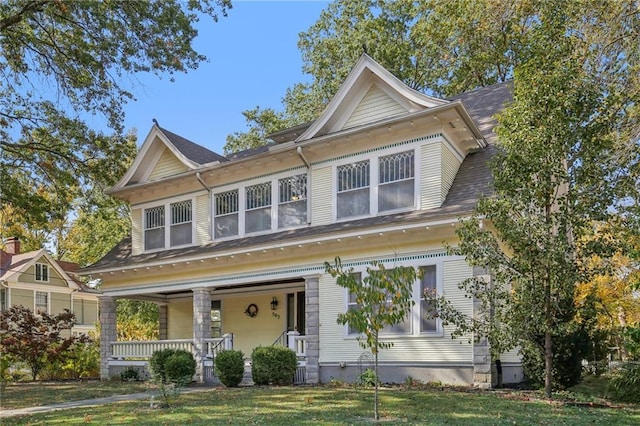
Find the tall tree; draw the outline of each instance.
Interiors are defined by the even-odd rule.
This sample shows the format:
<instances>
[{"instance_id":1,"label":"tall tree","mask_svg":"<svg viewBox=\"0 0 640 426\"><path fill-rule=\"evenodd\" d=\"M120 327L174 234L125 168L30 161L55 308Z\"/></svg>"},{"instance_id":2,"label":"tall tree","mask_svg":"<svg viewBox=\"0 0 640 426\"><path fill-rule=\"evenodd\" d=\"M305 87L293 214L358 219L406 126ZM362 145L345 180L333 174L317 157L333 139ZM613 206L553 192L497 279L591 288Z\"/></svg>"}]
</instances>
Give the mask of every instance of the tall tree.
<instances>
[{"instance_id":1,"label":"tall tree","mask_svg":"<svg viewBox=\"0 0 640 426\"><path fill-rule=\"evenodd\" d=\"M298 44L303 58L303 72L312 76L312 82L307 84L299 83L288 89L283 99L283 111L278 122L269 122L271 128L265 131L263 114L245 114L249 128L248 132L235 134L225 147L226 153L255 146L257 140L251 136L268 134L272 131L313 120L321 113L362 53L366 52L409 86L419 91L447 96L512 78L514 66L523 60L522 46L534 15L529 2L498 2L490 0L463 0L445 1L431 0L392 2L385 0L338 0L329 4L314 24L305 32L301 33ZM263 110L264 115L279 114L272 110ZM260 143L267 143L263 136Z\"/></svg>"},{"instance_id":2,"label":"tall tree","mask_svg":"<svg viewBox=\"0 0 640 426\"><path fill-rule=\"evenodd\" d=\"M632 133L637 124L637 105L640 100L637 73L640 62L638 51L640 11L634 2L604 3L583 1L569 3L540 2L526 45L528 60L515 68L514 101L499 117L499 151L492 164L494 196L481 200L473 218L462 222L458 232L460 243L451 252L465 256L472 265L486 268L494 278L490 284L474 279L464 282L462 287L482 301L489 320L462 318L443 299L439 300L441 318L457 325L459 330L487 334L497 352L518 344L524 353L544 360L544 380L546 395L551 396L556 345L563 345L579 328L575 299L577 284L588 281L599 270L589 267L594 254L606 259L614 254L620 241L616 238L601 238L592 235L595 222L615 222L618 214L628 215L629 200L638 200L637 186L638 138ZM592 30L607 36L594 39Z\"/></svg>"},{"instance_id":3,"label":"tall tree","mask_svg":"<svg viewBox=\"0 0 640 426\"><path fill-rule=\"evenodd\" d=\"M224 15L231 5L229 0L153 1L76 1L42 0L37 1L11 0L0 3L0 179L1 184L0 199L2 205L9 205L29 223L44 225L65 215L87 182L100 181L110 186L125 171L120 160L121 152L128 152L127 140L122 135L123 104L134 99L132 77L138 72L150 72L159 76L194 69L205 58L193 49L192 43L197 34L194 24L204 15L217 20L219 12ZM95 115L104 117L115 136L106 136L90 129L85 119Z\"/></svg>"},{"instance_id":4,"label":"tall tree","mask_svg":"<svg viewBox=\"0 0 640 426\"><path fill-rule=\"evenodd\" d=\"M381 262L372 262L366 271L366 276L361 279L354 273L353 268L343 268L340 258L336 258L333 265L325 261L325 269L332 277L336 278L336 284L347 289L358 307L339 314L336 321L340 324L347 325L352 329L361 334L356 338L363 349L370 349L374 357L374 370L375 374L374 391L374 419L379 421L378 402L378 390L379 386L378 371L378 354L380 349L392 347L392 343L380 340L380 332L386 327L395 325L406 319L410 313L414 302L412 298L412 289L421 272L412 267L396 266L389 270Z\"/></svg>"}]
</instances>

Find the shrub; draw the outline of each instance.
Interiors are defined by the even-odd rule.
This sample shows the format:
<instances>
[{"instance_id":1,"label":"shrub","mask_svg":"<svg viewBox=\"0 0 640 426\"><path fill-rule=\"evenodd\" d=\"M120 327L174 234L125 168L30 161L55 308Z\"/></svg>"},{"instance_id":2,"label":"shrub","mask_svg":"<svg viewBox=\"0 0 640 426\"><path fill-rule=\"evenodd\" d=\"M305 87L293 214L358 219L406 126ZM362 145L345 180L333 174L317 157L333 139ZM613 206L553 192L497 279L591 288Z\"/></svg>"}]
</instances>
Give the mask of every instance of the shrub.
<instances>
[{"instance_id":1,"label":"shrub","mask_svg":"<svg viewBox=\"0 0 640 426\"><path fill-rule=\"evenodd\" d=\"M374 387L376 383L376 374L375 370L369 368L367 369L359 375L359 383L361 386L370 387Z\"/></svg>"},{"instance_id":2,"label":"shrub","mask_svg":"<svg viewBox=\"0 0 640 426\"><path fill-rule=\"evenodd\" d=\"M187 383L191 381L192 377L195 373L195 361L191 353L180 349L172 349L168 348L154 352L149 362L149 366L154 379L162 383L172 382L173 383Z\"/></svg>"},{"instance_id":3,"label":"shrub","mask_svg":"<svg viewBox=\"0 0 640 426\"><path fill-rule=\"evenodd\" d=\"M242 380L244 373L244 355L242 351L236 350L225 350L218 353L215 358L215 373L223 384L228 387L236 387Z\"/></svg>"},{"instance_id":4,"label":"shrub","mask_svg":"<svg viewBox=\"0 0 640 426\"><path fill-rule=\"evenodd\" d=\"M625 402L640 403L640 364L630 363L624 366L614 374L609 384L608 392L614 400Z\"/></svg>"},{"instance_id":5,"label":"shrub","mask_svg":"<svg viewBox=\"0 0 640 426\"><path fill-rule=\"evenodd\" d=\"M297 366L297 358L295 352L285 347L279 346L268 346L264 347L260 346L253 350L252 355L252 374L254 382L258 385L288 385L292 384Z\"/></svg>"},{"instance_id":6,"label":"shrub","mask_svg":"<svg viewBox=\"0 0 640 426\"><path fill-rule=\"evenodd\" d=\"M582 360L588 358L589 348L588 336L584 330L578 329L562 335L552 335L553 355L553 386L557 389L566 389L581 382L583 369ZM545 363L543 347L544 347L544 336L537 337L537 344L524 345L522 350L523 360L523 367L526 379L532 387L544 387L545 379Z\"/></svg>"},{"instance_id":7,"label":"shrub","mask_svg":"<svg viewBox=\"0 0 640 426\"><path fill-rule=\"evenodd\" d=\"M138 381L139 379L139 375L138 371L134 368L133 367L129 367L120 373L120 377L122 381Z\"/></svg>"},{"instance_id":8,"label":"shrub","mask_svg":"<svg viewBox=\"0 0 640 426\"><path fill-rule=\"evenodd\" d=\"M94 341L83 343L77 343L72 346L68 352L63 362L62 369L66 378L76 379L97 378L100 374L100 355L98 346Z\"/></svg>"}]
</instances>

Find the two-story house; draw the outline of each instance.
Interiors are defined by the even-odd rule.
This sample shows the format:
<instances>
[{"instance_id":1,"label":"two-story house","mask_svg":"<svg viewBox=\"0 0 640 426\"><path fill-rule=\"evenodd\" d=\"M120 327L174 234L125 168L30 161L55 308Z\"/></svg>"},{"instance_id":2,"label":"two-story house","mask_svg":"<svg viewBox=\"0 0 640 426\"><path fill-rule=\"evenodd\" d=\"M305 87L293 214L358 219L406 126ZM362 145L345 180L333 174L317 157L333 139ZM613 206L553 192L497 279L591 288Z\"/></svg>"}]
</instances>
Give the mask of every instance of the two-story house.
<instances>
[{"instance_id":1,"label":"two-story house","mask_svg":"<svg viewBox=\"0 0 640 426\"><path fill-rule=\"evenodd\" d=\"M322 267L339 255L344 265L363 275L371 261L422 268L424 277L414 284L414 309L404 322L383 331L383 338L394 345L380 352L381 380L400 383L408 376L427 381L487 386L491 383L491 360L486 342L451 338L452 328L424 314L429 310L422 296L427 288L443 294L465 313L474 315L474 303L457 288L459 282L471 276L487 274L468 265L464 258L448 255L443 243L456 244L455 229L460 218L470 215L480 195L489 191L490 173L486 165L494 150L493 116L511 97L508 84L498 84L449 99L438 99L412 90L366 54L362 56L321 116L316 121L273 134L270 145L224 157L154 124L130 169L109 193L131 204L132 233L105 257L82 273L102 279L101 314L102 376L110 375L110 368L129 357L148 356L152 347L184 347L192 350L198 362L198 379L205 380L207 361L222 347L241 349L248 358L257 345L288 344L300 355L303 379L308 383L326 382L335 378L355 381L369 359L351 328L336 323L338 313L358 308L351 296ZM160 342L115 342L115 301L119 297L154 301L160 306ZM520 361L514 353L503 356L504 382L521 380Z\"/></svg>"},{"instance_id":2,"label":"two-story house","mask_svg":"<svg viewBox=\"0 0 640 426\"><path fill-rule=\"evenodd\" d=\"M98 320L98 291L88 288L74 276L79 267L74 263L55 260L47 251L43 249L21 253L21 245L18 238L13 237L6 240L4 251L0 248L0 312L7 310L12 306L21 305L36 313L41 312L53 315L61 313L66 309L74 313L76 317L76 323L71 332L77 334L91 334L95 333Z\"/></svg>"}]
</instances>

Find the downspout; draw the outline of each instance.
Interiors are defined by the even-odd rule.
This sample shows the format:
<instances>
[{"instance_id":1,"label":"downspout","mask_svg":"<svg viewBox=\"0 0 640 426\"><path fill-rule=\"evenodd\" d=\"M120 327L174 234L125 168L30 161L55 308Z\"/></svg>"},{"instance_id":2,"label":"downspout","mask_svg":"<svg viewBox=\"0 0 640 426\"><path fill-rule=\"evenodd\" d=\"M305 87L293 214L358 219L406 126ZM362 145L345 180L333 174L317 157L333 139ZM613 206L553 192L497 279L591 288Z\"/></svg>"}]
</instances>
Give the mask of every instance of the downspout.
<instances>
[{"instance_id":1,"label":"downspout","mask_svg":"<svg viewBox=\"0 0 640 426\"><path fill-rule=\"evenodd\" d=\"M198 181L204 188L208 193L208 208L210 215L208 222L208 232L209 240L212 240L212 192L210 188L209 188L201 177L201 176L200 172L196 172L195 176Z\"/></svg>"},{"instance_id":2,"label":"downspout","mask_svg":"<svg viewBox=\"0 0 640 426\"><path fill-rule=\"evenodd\" d=\"M296 152L303 162L307 169L307 199L308 203L307 218L307 222L310 226L312 222L311 214L312 210L311 199L310 195L311 193L310 189L311 187L311 166L309 162L303 153L301 146L297 146Z\"/></svg>"}]
</instances>

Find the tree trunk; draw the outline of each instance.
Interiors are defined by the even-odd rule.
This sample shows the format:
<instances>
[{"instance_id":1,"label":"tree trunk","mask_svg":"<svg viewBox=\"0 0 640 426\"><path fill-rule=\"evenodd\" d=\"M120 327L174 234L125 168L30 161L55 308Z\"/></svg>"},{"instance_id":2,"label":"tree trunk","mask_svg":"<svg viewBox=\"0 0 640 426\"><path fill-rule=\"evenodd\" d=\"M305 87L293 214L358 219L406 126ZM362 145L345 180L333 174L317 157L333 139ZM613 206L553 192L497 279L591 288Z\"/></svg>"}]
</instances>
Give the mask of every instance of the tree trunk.
<instances>
[{"instance_id":1,"label":"tree trunk","mask_svg":"<svg viewBox=\"0 0 640 426\"><path fill-rule=\"evenodd\" d=\"M377 422L379 420L378 405L378 381L379 383L378 376L378 337L376 332L375 342L376 346L374 349L374 370L375 374L374 393L374 418Z\"/></svg>"},{"instance_id":2,"label":"tree trunk","mask_svg":"<svg viewBox=\"0 0 640 426\"><path fill-rule=\"evenodd\" d=\"M545 333L545 393L548 399L552 397L552 386L553 372L552 368L553 364L553 359L552 336L551 331L547 330Z\"/></svg>"}]
</instances>

